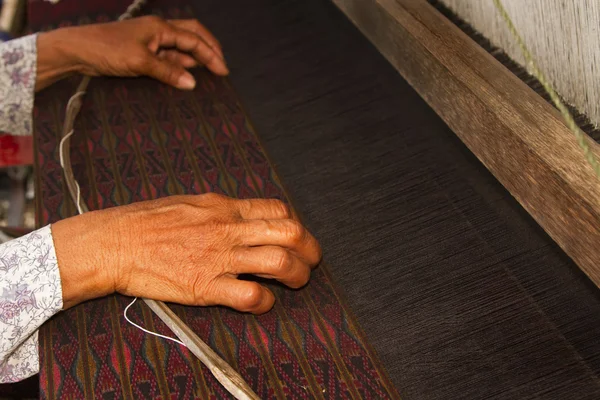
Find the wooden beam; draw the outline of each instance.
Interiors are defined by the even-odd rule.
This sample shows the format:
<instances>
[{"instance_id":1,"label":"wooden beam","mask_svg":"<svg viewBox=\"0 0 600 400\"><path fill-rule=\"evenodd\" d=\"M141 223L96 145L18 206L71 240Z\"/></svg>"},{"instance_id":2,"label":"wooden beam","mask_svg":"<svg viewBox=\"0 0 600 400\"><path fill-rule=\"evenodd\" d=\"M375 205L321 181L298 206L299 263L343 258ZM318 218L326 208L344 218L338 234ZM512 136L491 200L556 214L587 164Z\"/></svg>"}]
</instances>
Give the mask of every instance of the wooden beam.
<instances>
[{"instance_id":1,"label":"wooden beam","mask_svg":"<svg viewBox=\"0 0 600 400\"><path fill-rule=\"evenodd\" d=\"M424 0L332 0L337 5L427 102L478 158L561 247L599 287L600 285L600 181L584 158L572 132L567 128L556 110ZM595 154L600 158L599 145L592 143Z\"/></svg>"}]
</instances>

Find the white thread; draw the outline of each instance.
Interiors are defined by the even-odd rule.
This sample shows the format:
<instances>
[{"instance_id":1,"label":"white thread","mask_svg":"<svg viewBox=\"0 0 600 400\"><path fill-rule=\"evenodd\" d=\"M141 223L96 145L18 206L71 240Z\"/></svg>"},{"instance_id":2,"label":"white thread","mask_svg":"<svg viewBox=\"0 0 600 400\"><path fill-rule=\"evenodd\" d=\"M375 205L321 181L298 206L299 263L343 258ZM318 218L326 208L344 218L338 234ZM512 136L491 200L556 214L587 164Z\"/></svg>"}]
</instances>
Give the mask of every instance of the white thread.
<instances>
[{"instance_id":1,"label":"white thread","mask_svg":"<svg viewBox=\"0 0 600 400\"><path fill-rule=\"evenodd\" d=\"M74 132L72 129L69 133L62 138L59 144L59 156L61 168L64 170L64 145L66 141ZM77 181L73 178L77 191L77 195L76 206L79 214L83 214L83 211L81 207L81 194L80 187Z\"/></svg>"},{"instance_id":2,"label":"white thread","mask_svg":"<svg viewBox=\"0 0 600 400\"><path fill-rule=\"evenodd\" d=\"M66 109L70 109L71 105L72 107L72 102L79 97L83 96L86 92L84 91L80 91L76 93L75 93L69 100L67 104Z\"/></svg>"},{"instance_id":3,"label":"white thread","mask_svg":"<svg viewBox=\"0 0 600 400\"><path fill-rule=\"evenodd\" d=\"M130 307L137 301L137 297L135 297L132 301L132 302L128 304L124 311L124 317L130 324L148 334L152 335L175 342L185 347L187 347L184 343L174 338L167 336L154 332L148 330L135 323L131 320L128 318L127 313Z\"/></svg>"},{"instance_id":4,"label":"white thread","mask_svg":"<svg viewBox=\"0 0 600 400\"><path fill-rule=\"evenodd\" d=\"M146 329L135 323L128 318L127 312L132 305L137 301L137 297L132 300L132 301L125 309L123 314L125 319L132 325L137 328L148 334L175 342L185 347L187 347L184 343L174 338L157 333ZM134 13L139 10L146 0L135 0L119 18L119 22L120 21L131 18Z\"/></svg>"},{"instance_id":5,"label":"white thread","mask_svg":"<svg viewBox=\"0 0 600 400\"><path fill-rule=\"evenodd\" d=\"M187 347L184 343L174 338L150 331L131 321L127 315L127 312L132 305L137 301L137 296L124 310L123 315L127 322L146 333L152 335L175 342L185 347ZM147 1L145 0L135 0L119 18L120 21L131 18L134 13ZM68 138L73 135L75 129L73 129L62 138L59 144L59 156L61 168L65 170L64 161L64 146ZM81 194L80 187L76 179L73 177L72 181L74 182L77 191L76 202L76 206L79 214L83 214L83 211L81 207ZM68 114L72 107L74 101L85 94L85 91L79 91L72 96L69 100L66 107L67 113Z\"/></svg>"},{"instance_id":6,"label":"white thread","mask_svg":"<svg viewBox=\"0 0 600 400\"><path fill-rule=\"evenodd\" d=\"M123 314L125 319L132 325L146 333L165 339L173 341L181 345L185 346L184 343L174 338L150 331L142 327L130 320L127 314L128 309L137 301L137 296L125 309ZM62 138L59 144L59 158L61 167L64 169L64 145L67 139L73 135L74 130L72 130ZM77 191L77 197L76 204L79 214L83 214L83 210L81 208L80 197L81 193L80 191L80 187L77 181L73 178ZM80 92L72 97L69 103L78 95L79 95L85 92Z\"/></svg>"},{"instance_id":7,"label":"white thread","mask_svg":"<svg viewBox=\"0 0 600 400\"><path fill-rule=\"evenodd\" d=\"M142 7L146 0L135 0L119 18L120 19L117 20L122 21L126 19L132 18L133 14L139 10Z\"/></svg>"},{"instance_id":8,"label":"white thread","mask_svg":"<svg viewBox=\"0 0 600 400\"><path fill-rule=\"evenodd\" d=\"M74 129L62 138L59 144L59 155L61 168L64 170L64 145L69 137L73 135ZM77 181L74 178L75 187L76 185L77 193L76 206L79 214L83 213L81 206L81 194L80 187ZM67 105L67 109L71 108L73 101L85 94L85 91L81 91L74 94L69 100Z\"/></svg>"}]
</instances>

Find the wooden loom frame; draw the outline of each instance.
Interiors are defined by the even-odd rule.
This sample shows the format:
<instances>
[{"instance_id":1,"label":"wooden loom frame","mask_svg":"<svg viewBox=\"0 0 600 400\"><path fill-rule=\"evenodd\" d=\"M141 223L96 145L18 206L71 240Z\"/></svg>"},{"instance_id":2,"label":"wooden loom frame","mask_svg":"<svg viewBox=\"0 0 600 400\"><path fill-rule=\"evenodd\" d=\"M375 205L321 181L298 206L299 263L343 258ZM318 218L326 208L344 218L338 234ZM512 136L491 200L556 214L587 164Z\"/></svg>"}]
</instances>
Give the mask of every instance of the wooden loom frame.
<instances>
[{"instance_id":1,"label":"wooden loom frame","mask_svg":"<svg viewBox=\"0 0 600 400\"><path fill-rule=\"evenodd\" d=\"M566 127L559 112L471 39L425 0L332 0L399 72L489 170L589 277L600 288L600 181L585 159L573 133ZM600 146L590 139L590 144L597 158L600 157Z\"/></svg>"}]
</instances>

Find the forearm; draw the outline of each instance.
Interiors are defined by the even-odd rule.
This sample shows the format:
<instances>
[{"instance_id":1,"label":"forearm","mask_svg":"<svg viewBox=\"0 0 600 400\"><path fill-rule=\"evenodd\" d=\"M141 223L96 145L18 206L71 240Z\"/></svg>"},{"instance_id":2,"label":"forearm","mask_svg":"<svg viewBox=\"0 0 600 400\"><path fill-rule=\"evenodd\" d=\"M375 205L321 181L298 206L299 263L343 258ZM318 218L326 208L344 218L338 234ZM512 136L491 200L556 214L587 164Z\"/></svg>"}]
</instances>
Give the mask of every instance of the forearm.
<instances>
[{"instance_id":1,"label":"forearm","mask_svg":"<svg viewBox=\"0 0 600 400\"><path fill-rule=\"evenodd\" d=\"M56 313L87 300L107 295L115 291L114 268L120 258L114 254L119 252L119 233L111 209L66 219L22 237L0 245L0 383L11 382L21 380L38 372L38 328Z\"/></svg>"},{"instance_id":2,"label":"forearm","mask_svg":"<svg viewBox=\"0 0 600 400\"><path fill-rule=\"evenodd\" d=\"M69 28L55 30L38 34L37 43L37 70L35 88L36 91L41 90L55 82L80 71L78 64L73 54L74 49L69 36L72 34Z\"/></svg>"},{"instance_id":3,"label":"forearm","mask_svg":"<svg viewBox=\"0 0 600 400\"><path fill-rule=\"evenodd\" d=\"M55 250L60 272L64 305L65 310L84 301L108 295L115 291L115 283L114 272L118 267L119 259L117 255L121 253L120 235L117 221L113 218L114 211L110 209L101 211L94 211L56 222L52 226Z\"/></svg>"},{"instance_id":4,"label":"forearm","mask_svg":"<svg viewBox=\"0 0 600 400\"><path fill-rule=\"evenodd\" d=\"M73 35L70 27L40 34L27 36L0 44L0 131L16 135L28 135L32 133L32 115L35 91L38 91L63 78L80 70L80 65L76 57L69 35Z\"/></svg>"}]
</instances>

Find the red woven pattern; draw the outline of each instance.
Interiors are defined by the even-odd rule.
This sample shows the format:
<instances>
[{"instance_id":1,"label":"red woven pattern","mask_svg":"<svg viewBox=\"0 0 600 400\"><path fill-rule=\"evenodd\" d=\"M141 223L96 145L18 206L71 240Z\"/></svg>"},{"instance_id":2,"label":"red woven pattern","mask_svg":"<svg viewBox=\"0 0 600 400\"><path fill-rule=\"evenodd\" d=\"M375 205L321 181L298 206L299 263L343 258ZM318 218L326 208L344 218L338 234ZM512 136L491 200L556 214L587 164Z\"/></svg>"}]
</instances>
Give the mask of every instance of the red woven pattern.
<instances>
[{"instance_id":1,"label":"red woven pattern","mask_svg":"<svg viewBox=\"0 0 600 400\"><path fill-rule=\"evenodd\" d=\"M197 71L198 88L191 93L174 90L148 80L94 80L85 99L84 107L77 123L71 151L74 170L82 188L82 196L92 210L175 194L217 192L236 197L285 197L233 90L225 80ZM273 311L259 317L241 314L224 308L201 308L174 306L175 310L192 329L236 369L262 398L391 398L383 373L377 369L354 324L340 303L322 267L316 270L308 287L295 291L272 286L278 300ZM118 295L87 303L59 315L43 327L41 334L41 394L45 398L228 398L225 391L191 353L177 345L145 334L124 321L122 311L130 299ZM74 206L68 197L58 160L57 143L65 105L76 84L75 80L57 86L39 96L35 113L38 183L38 221L40 225L76 214ZM149 329L165 334L171 333L145 306L137 305L132 310L132 318Z\"/></svg>"}]
</instances>

